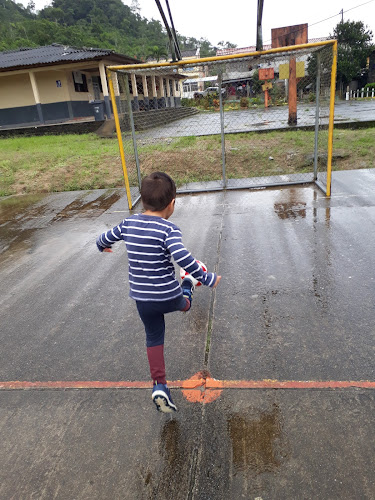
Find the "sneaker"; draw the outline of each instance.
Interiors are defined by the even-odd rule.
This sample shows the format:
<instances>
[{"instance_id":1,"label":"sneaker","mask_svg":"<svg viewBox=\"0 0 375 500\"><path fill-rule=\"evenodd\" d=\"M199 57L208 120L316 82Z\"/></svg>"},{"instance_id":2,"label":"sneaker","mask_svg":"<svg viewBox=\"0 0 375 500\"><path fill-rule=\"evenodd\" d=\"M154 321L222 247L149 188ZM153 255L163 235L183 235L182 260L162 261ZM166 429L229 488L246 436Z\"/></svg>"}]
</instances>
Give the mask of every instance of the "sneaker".
<instances>
[{"instance_id":1,"label":"sneaker","mask_svg":"<svg viewBox=\"0 0 375 500\"><path fill-rule=\"evenodd\" d=\"M185 276L181 284L183 296L189 299L191 305L192 299L195 287L195 285L194 280L197 284L197 280L190 276Z\"/></svg>"},{"instance_id":2,"label":"sneaker","mask_svg":"<svg viewBox=\"0 0 375 500\"><path fill-rule=\"evenodd\" d=\"M153 389L152 398L156 406L158 411L168 413L176 412L177 408L174 404L171 397L170 392L166 385L162 384L156 384Z\"/></svg>"}]
</instances>

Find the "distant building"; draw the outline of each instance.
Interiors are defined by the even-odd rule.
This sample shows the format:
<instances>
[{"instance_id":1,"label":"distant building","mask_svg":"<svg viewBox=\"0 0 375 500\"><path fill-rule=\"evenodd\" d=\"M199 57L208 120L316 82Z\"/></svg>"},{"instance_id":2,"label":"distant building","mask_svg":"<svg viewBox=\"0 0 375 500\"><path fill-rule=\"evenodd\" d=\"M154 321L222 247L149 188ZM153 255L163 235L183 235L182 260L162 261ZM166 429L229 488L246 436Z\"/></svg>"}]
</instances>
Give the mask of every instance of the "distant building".
<instances>
[{"instance_id":1,"label":"distant building","mask_svg":"<svg viewBox=\"0 0 375 500\"><path fill-rule=\"evenodd\" d=\"M53 44L43 47L22 49L11 51L0 52L0 127L8 128L26 126L37 126L46 124L59 123L80 119L92 119L94 115L93 102L101 101L104 109L103 117L111 118L112 108L110 100L105 66L115 65L136 64L143 62L134 58L116 53L111 49L88 48L79 48L57 44ZM167 107L179 107L181 92L180 83L185 77L176 74L166 75L155 81L155 75L145 77L132 75L129 82L133 110L136 111ZM120 89L116 77L114 86L117 103L124 99L120 94Z\"/></svg>"},{"instance_id":2,"label":"distant building","mask_svg":"<svg viewBox=\"0 0 375 500\"><path fill-rule=\"evenodd\" d=\"M239 48L232 48L218 49L216 53L217 56L231 55L238 54L247 53L256 51L256 46L254 45L252 46L245 47ZM310 39L309 38L308 43L312 43L324 41L330 39L327 37L322 37L320 38L316 38ZM265 44L267 45L263 45L263 50L269 50L272 48L271 44Z\"/></svg>"},{"instance_id":3,"label":"distant building","mask_svg":"<svg viewBox=\"0 0 375 500\"><path fill-rule=\"evenodd\" d=\"M53 44L43 47L22 49L11 51L0 52L0 126L36 125L50 123L59 123L80 118L93 117L93 110L90 101L103 100L106 115L110 117L111 111L105 69L105 65L137 63L141 62L136 59L116 53L111 49L81 48Z\"/></svg>"},{"instance_id":4,"label":"distant building","mask_svg":"<svg viewBox=\"0 0 375 500\"><path fill-rule=\"evenodd\" d=\"M203 91L204 89L205 82L211 82L212 86L218 77L208 77L207 67L204 65L195 65L197 66L185 67L184 66L183 71L187 78L182 83L182 97L189 98L193 97L194 92L199 91ZM181 53L182 61L190 62L189 60L200 59L200 46L196 49L182 50ZM166 58L162 58L158 61L154 60L148 60L147 62L157 63L171 61L171 54Z\"/></svg>"}]
</instances>

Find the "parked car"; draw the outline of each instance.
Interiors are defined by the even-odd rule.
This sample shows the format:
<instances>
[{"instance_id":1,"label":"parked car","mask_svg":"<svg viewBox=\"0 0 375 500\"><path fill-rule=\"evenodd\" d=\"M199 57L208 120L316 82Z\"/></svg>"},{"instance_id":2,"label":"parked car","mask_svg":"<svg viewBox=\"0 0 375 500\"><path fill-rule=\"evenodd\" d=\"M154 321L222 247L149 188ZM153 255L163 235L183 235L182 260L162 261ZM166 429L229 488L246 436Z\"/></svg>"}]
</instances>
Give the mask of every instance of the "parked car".
<instances>
[{"instance_id":1,"label":"parked car","mask_svg":"<svg viewBox=\"0 0 375 500\"><path fill-rule=\"evenodd\" d=\"M219 88L217 87L209 87L202 91L198 91L194 93L194 98L197 98L204 97L211 94L218 94L219 92ZM226 89L225 88L221 88L221 92L223 97L225 97L226 93Z\"/></svg>"}]
</instances>

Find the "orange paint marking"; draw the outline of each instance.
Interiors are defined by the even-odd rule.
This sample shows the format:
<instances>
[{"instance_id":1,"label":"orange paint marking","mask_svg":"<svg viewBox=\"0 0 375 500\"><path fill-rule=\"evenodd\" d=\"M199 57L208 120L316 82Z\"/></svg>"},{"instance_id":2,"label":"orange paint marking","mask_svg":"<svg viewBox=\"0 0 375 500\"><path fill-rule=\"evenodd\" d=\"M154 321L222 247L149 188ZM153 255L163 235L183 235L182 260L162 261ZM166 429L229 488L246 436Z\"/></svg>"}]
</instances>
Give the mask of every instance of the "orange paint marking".
<instances>
[{"instance_id":1,"label":"orange paint marking","mask_svg":"<svg viewBox=\"0 0 375 500\"><path fill-rule=\"evenodd\" d=\"M33 382L25 381L10 381L8 382L0 382L0 390L16 390L39 389L129 389L133 388L140 389L152 388L152 381L143 382L145 381L118 381L114 382L110 381L44 381L46 382L38 381Z\"/></svg>"},{"instance_id":2,"label":"orange paint marking","mask_svg":"<svg viewBox=\"0 0 375 500\"><path fill-rule=\"evenodd\" d=\"M209 377L209 372L202 370L194 375L183 383L182 393L187 400L191 402L197 402L205 404L215 401L221 394L223 390L206 390L207 386L207 380L214 380Z\"/></svg>"},{"instance_id":3,"label":"orange paint marking","mask_svg":"<svg viewBox=\"0 0 375 500\"><path fill-rule=\"evenodd\" d=\"M182 389L183 396L190 402L206 404L214 401L219 398L224 389L343 389L354 388L375 389L375 381L361 380L363 381L290 381L268 380L218 380L211 377L208 371L202 370L186 380L168 381L168 387L176 389ZM50 389L54 390L77 389L152 389L152 381L146 381L37 381L33 382L27 381L6 381L0 383L0 390L37 390Z\"/></svg>"},{"instance_id":4,"label":"orange paint marking","mask_svg":"<svg viewBox=\"0 0 375 500\"><path fill-rule=\"evenodd\" d=\"M207 379L206 384L206 389L217 388L219 387L224 389L228 388L233 389L298 389L327 389L350 388L354 387L358 388L375 389L375 382L363 380L364 381L290 381L268 380L253 380L248 381L244 380L223 380Z\"/></svg>"}]
</instances>

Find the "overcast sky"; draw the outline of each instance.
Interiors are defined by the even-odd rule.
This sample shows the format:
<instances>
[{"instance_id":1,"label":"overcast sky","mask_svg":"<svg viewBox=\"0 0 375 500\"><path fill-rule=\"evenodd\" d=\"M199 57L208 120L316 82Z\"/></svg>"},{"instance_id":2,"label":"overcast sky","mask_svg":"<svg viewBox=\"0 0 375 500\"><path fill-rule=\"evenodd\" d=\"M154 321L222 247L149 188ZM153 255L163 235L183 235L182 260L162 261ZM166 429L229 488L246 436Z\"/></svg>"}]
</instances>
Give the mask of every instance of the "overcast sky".
<instances>
[{"instance_id":1,"label":"overcast sky","mask_svg":"<svg viewBox=\"0 0 375 500\"><path fill-rule=\"evenodd\" d=\"M231 42L240 47L255 45L256 41L257 0L169 0L175 28L181 35L199 38L207 38L214 46L222 40ZM375 0L314 0L310 1L292 0L264 0L263 19L263 44L271 43L271 28L307 23L309 24L308 35L310 39L328 36L341 19L340 11L344 9L344 20L361 21L368 25L375 35ZM153 18L161 21L160 14L156 6L155 0L139 0L142 16L149 19ZM38 10L53 2L44 0L34 0ZM165 0L160 0L166 14ZM123 0L124 4L131 5L131 0ZM27 5L28 0L22 0L23 5Z\"/></svg>"}]
</instances>

